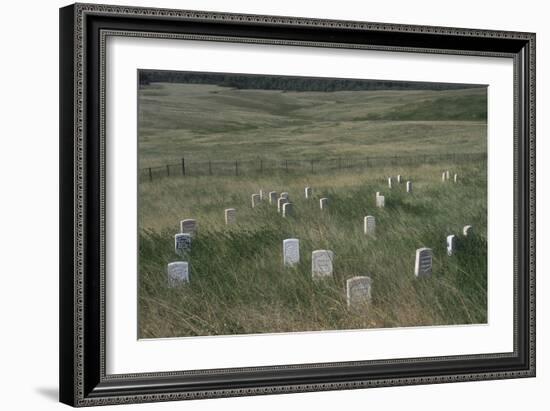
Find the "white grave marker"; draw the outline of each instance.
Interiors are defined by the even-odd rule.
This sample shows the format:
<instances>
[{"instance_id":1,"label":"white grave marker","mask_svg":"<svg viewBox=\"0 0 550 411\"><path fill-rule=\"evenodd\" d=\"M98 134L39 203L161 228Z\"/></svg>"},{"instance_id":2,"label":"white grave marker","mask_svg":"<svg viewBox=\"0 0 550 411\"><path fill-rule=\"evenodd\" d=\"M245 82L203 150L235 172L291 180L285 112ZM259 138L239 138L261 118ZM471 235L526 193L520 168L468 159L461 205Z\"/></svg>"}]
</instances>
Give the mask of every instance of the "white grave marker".
<instances>
[{"instance_id":1,"label":"white grave marker","mask_svg":"<svg viewBox=\"0 0 550 411\"><path fill-rule=\"evenodd\" d=\"M388 180L388 186L391 190L393 183L392 177L389 177Z\"/></svg>"},{"instance_id":2,"label":"white grave marker","mask_svg":"<svg viewBox=\"0 0 550 411\"><path fill-rule=\"evenodd\" d=\"M448 256L452 256L456 250L456 236L454 235L450 235L446 237L447 247L447 252Z\"/></svg>"},{"instance_id":3,"label":"white grave marker","mask_svg":"<svg viewBox=\"0 0 550 411\"><path fill-rule=\"evenodd\" d=\"M252 194L251 197L251 202L252 208L254 208L259 204L260 200L260 195L258 194Z\"/></svg>"},{"instance_id":4,"label":"white grave marker","mask_svg":"<svg viewBox=\"0 0 550 411\"><path fill-rule=\"evenodd\" d=\"M180 229L181 233L188 233L192 235L193 236L196 234L197 230L197 221L194 219L185 219L181 221L180 222Z\"/></svg>"},{"instance_id":5,"label":"white grave marker","mask_svg":"<svg viewBox=\"0 0 550 411\"><path fill-rule=\"evenodd\" d=\"M416 250L415 271L415 275L418 277L431 276L432 272L432 250L429 248L421 248Z\"/></svg>"},{"instance_id":6,"label":"white grave marker","mask_svg":"<svg viewBox=\"0 0 550 411\"><path fill-rule=\"evenodd\" d=\"M463 235L466 236L471 236L473 233L473 227L470 225L465 225L463 229Z\"/></svg>"},{"instance_id":7,"label":"white grave marker","mask_svg":"<svg viewBox=\"0 0 550 411\"><path fill-rule=\"evenodd\" d=\"M375 217L373 216L365 216L364 219L364 234L369 235L375 235L375 230L376 226Z\"/></svg>"},{"instance_id":8,"label":"white grave marker","mask_svg":"<svg viewBox=\"0 0 550 411\"><path fill-rule=\"evenodd\" d=\"M453 179L454 179L454 183L457 183L458 181L458 174L455 173Z\"/></svg>"},{"instance_id":9,"label":"white grave marker","mask_svg":"<svg viewBox=\"0 0 550 411\"><path fill-rule=\"evenodd\" d=\"M311 187L305 187L305 198L308 199L312 197L312 191Z\"/></svg>"},{"instance_id":10,"label":"white grave marker","mask_svg":"<svg viewBox=\"0 0 550 411\"><path fill-rule=\"evenodd\" d=\"M173 262L168 264L167 267L168 283L170 287L173 287L189 282L189 269L188 262L182 261Z\"/></svg>"},{"instance_id":11,"label":"white grave marker","mask_svg":"<svg viewBox=\"0 0 550 411\"><path fill-rule=\"evenodd\" d=\"M264 198L263 192L264 191L260 189L259 192L259 197L260 201L263 201L263 196Z\"/></svg>"},{"instance_id":12,"label":"white grave marker","mask_svg":"<svg viewBox=\"0 0 550 411\"><path fill-rule=\"evenodd\" d=\"M226 225L235 224L236 222L236 209L234 208L227 208L229 209L225 209L225 221Z\"/></svg>"},{"instance_id":13,"label":"white grave marker","mask_svg":"<svg viewBox=\"0 0 550 411\"><path fill-rule=\"evenodd\" d=\"M446 180L450 180L450 171L448 170L445 172L446 176Z\"/></svg>"},{"instance_id":14,"label":"white grave marker","mask_svg":"<svg viewBox=\"0 0 550 411\"><path fill-rule=\"evenodd\" d=\"M278 200L278 212L282 212L283 205L289 202L289 200L287 198L281 197Z\"/></svg>"},{"instance_id":15,"label":"white grave marker","mask_svg":"<svg viewBox=\"0 0 550 411\"><path fill-rule=\"evenodd\" d=\"M446 174L444 171L442 174L442 181L445 182L446 180Z\"/></svg>"},{"instance_id":16,"label":"white grave marker","mask_svg":"<svg viewBox=\"0 0 550 411\"><path fill-rule=\"evenodd\" d=\"M412 193L413 189L413 186L411 181L407 181L406 185L406 189L407 193Z\"/></svg>"},{"instance_id":17,"label":"white grave marker","mask_svg":"<svg viewBox=\"0 0 550 411\"><path fill-rule=\"evenodd\" d=\"M357 276L351 278L346 281L346 287L347 303L348 307L357 306L367 304L372 300L371 289L372 281L370 277L364 276Z\"/></svg>"},{"instance_id":18,"label":"white grave marker","mask_svg":"<svg viewBox=\"0 0 550 411\"><path fill-rule=\"evenodd\" d=\"M385 206L385 197L383 196L377 196L376 199L376 206L380 208L384 208Z\"/></svg>"},{"instance_id":19,"label":"white grave marker","mask_svg":"<svg viewBox=\"0 0 550 411\"><path fill-rule=\"evenodd\" d=\"M402 177L401 175L397 175L397 183L401 184L400 183L402 182Z\"/></svg>"},{"instance_id":20,"label":"white grave marker","mask_svg":"<svg viewBox=\"0 0 550 411\"><path fill-rule=\"evenodd\" d=\"M299 240L294 238L293 238L283 240L283 264L286 266L293 266L299 263L300 259L299 244Z\"/></svg>"},{"instance_id":21,"label":"white grave marker","mask_svg":"<svg viewBox=\"0 0 550 411\"><path fill-rule=\"evenodd\" d=\"M320 201L320 209L322 210L328 207L328 198L321 198Z\"/></svg>"},{"instance_id":22,"label":"white grave marker","mask_svg":"<svg viewBox=\"0 0 550 411\"><path fill-rule=\"evenodd\" d=\"M282 215L284 217L285 217L293 215L293 203L287 202L283 204Z\"/></svg>"},{"instance_id":23,"label":"white grave marker","mask_svg":"<svg viewBox=\"0 0 550 411\"><path fill-rule=\"evenodd\" d=\"M192 239L191 234L187 233L179 233L174 236L175 242L174 241L175 247L175 252L180 255L184 255L185 252L190 250L191 249L191 245Z\"/></svg>"},{"instance_id":24,"label":"white grave marker","mask_svg":"<svg viewBox=\"0 0 550 411\"><path fill-rule=\"evenodd\" d=\"M329 250L316 250L312 252L312 278L318 278L323 277L332 276L333 272L333 263L334 255L333 251Z\"/></svg>"},{"instance_id":25,"label":"white grave marker","mask_svg":"<svg viewBox=\"0 0 550 411\"><path fill-rule=\"evenodd\" d=\"M280 196L280 197L284 198L289 199L289 193L287 192L282 192Z\"/></svg>"},{"instance_id":26,"label":"white grave marker","mask_svg":"<svg viewBox=\"0 0 550 411\"><path fill-rule=\"evenodd\" d=\"M270 204L275 204L277 201L277 192L273 191L272 190L269 194L269 200Z\"/></svg>"}]
</instances>

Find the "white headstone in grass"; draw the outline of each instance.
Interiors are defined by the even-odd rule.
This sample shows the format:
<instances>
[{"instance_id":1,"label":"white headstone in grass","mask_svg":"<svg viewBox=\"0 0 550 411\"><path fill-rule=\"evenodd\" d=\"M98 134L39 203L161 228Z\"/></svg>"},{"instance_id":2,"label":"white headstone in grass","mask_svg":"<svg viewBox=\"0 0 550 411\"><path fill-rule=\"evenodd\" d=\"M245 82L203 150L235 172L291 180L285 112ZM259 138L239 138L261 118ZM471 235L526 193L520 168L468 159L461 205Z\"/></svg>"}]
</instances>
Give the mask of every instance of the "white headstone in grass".
<instances>
[{"instance_id":1,"label":"white headstone in grass","mask_svg":"<svg viewBox=\"0 0 550 411\"><path fill-rule=\"evenodd\" d=\"M289 193L287 192L282 192L280 195L280 197L284 198L289 199Z\"/></svg>"},{"instance_id":2,"label":"white headstone in grass","mask_svg":"<svg viewBox=\"0 0 550 411\"><path fill-rule=\"evenodd\" d=\"M188 233L192 235L193 236L196 234L198 226L197 221L194 219L185 219L180 221L180 229L181 233Z\"/></svg>"},{"instance_id":3,"label":"white headstone in grass","mask_svg":"<svg viewBox=\"0 0 550 411\"><path fill-rule=\"evenodd\" d=\"M372 298L371 293L371 289L372 281L370 277L366 276L358 276L350 278L346 282L346 287L347 303L348 307L360 306L366 304L370 302Z\"/></svg>"},{"instance_id":4,"label":"white headstone in grass","mask_svg":"<svg viewBox=\"0 0 550 411\"><path fill-rule=\"evenodd\" d=\"M277 202L278 206L278 212L282 212L283 205L289 202L288 198L280 197Z\"/></svg>"},{"instance_id":5,"label":"white headstone in grass","mask_svg":"<svg viewBox=\"0 0 550 411\"><path fill-rule=\"evenodd\" d=\"M263 201L263 196L264 198L263 192L264 191L260 189L259 192L259 197L260 201Z\"/></svg>"},{"instance_id":6,"label":"white headstone in grass","mask_svg":"<svg viewBox=\"0 0 550 411\"><path fill-rule=\"evenodd\" d=\"M270 204L275 204L277 201L277 192L273 191L272 190L269 194L269 200Z\"/></svg>"},{"instance_id":7,"label":"white headstone in grass","mask_svg":"<svg viewBox=\"0 0 550 411\"><path fill-rule=\"evenodd\" d=\"M305 198L308 199L312 197L312 191L311 187L305 187Z\"/></svg>"},{"instance_id":8,"label":"white headstone in grass","mask_svg":"<svg viewBox=\"0 0 550 411\"><path fill-rule=\"evenodd\" d=\"M293 266L299 263L300 258L299 245L299 240L294 238L293 238L283 240L283 262L285 266Z\"/></svg>"},{"instance_id":9,"label":"white headstone in grass","mask_svg":"<svg viewBox=\"0 0 550 411\"><path fill-rule=\"evenodd\" d=\"M456 183L458 182L458 174L455 173L453 179L455 184Z\"/></svg>"},{"instance_id":10,"label":"white headstone in grass","mask_svg":"<svg viewBox=\"0 0 550 411\"><path fill-rule=\"evenodd\" d=\"M320 209L322 210L328 207L328 198L321 198L320 201Z\"/></svg>"},{"instance_id":11,"label":"white headstone in grass","mask_svg":"<svg viewBox=\"0 0 550 411\"><path fill-rule=\"evenodd\" d=\"M293 215L294 210L293 203L288 202L284 204L283 205L282 216L285 217L287 217Z\"/></svg>"},{"instance_id":12,"label":"white headstone in grass","mask_svg":"<svg viewBox=\"0 0 550 411\"><path fill-rule=\"evenodd\" d=\"M384 208L385 206L385 197L383 196L377 196L376 199L376 206L380 208Z\"/></svg>"},{"instance_id":13,"label":"white headstone in grass","mask_svg":"<svg viewBox=\"0 0 550 411\"><path fill-rule=\"evenodd\" d=\"M473 227L470 225L465 225L463 229L463 235L466 236L471 236L473 233Z\"/></svg>"},{"instance_id":14,"label":"white headstone in grass","mask_svg":"<svg viewBox=\"0 0 550 411\"><path fill-rule=\"evenodd\" d=\"M175 287L184 283L189 283L189 269L188 262L182 261L178 261L176 262L172 262L167 265L167 269L168 283L170 287Z\"/></svg>"},{"instance_id":15,"label":"white headstone in grass","mask_svg":"<svg viewBox=\"0 0 550 411\"><path fill-rule=\"evenodd\" d=\"M402 182L402 177L401 175L397 175L397 183L401 184L400 183Z\"/></svg>"},{"instance_id":16,"label":"white headstone in grass","mask_svg":"<svg viewBox=\"0 0 550 411\"><path fill-rule=\"evenodd\" d=\"M389 177L388 180L388 186L391 190L393 184L393 180L392 177Z\"/></svg>"},{"instance_id":17,"label":"white headstone in grass","mask_svg":"<svg viewBox=\"0 0 550 411\"><path fill-rule=\"evenodd\" d=\"M375 230L376 226L375 217L373 216L365 216L364 219L364 234L369 235L375 235Z\"/></svg>"},{"instance_id":18,"label":"white headstone in grass","mask_svg":"<svg viewBox=\"0 0 550 411\"><path fill-rule=\"evenodd\" d=\"M380 192L376 192L376 197L379 197L380 196Z\"/></svg>"},{"instance_id":19,"label":"white headstone in grass","mask_svg":"<svg viewBox=\"0 0 550 411\"><path fill-rule=\"evenodd\" d=\"M174 245L175 243L175 252L180 255L184 255L187 250L188 252L191 248L191 244L192 240L191 234L187 233L179 233L174 236L175 240Z\"/></svg>"},{"instance_id":20,"label":"white headstone in grass","mask_svg":"<svg viewBox=\"0 0 550 411\"><path fill-rule=\"evenodd\" d=\"M260 195L258 194L252 194L251 197L251 204L252 208L256 207L259 204L260 200Z\"/></svg>"},{"instance_id":21,"label":"white headstone in grass","mask_svg":"<svg viewBox=\"0 0 550 411\"><path fill-rule=\"evenodd\" d=\"M446 174L444 171L442 174L442 181L445 182L446 180Z\"/></svg>"},{"instance_id":22,"label":"white headstone in grass","mask_svg":"<svg viewBox=\"0 0 550 411\"><path fill-rule=\"evenodd\" d=\"M448 256L452 256L456 250L456 236L454 235L450 235L446 237L447 247L447 252Z\"/></svg>"},{"instance_id":23,"label":"white headstone in grass","mask_svg":"<svg viewBox=\"0 0 550 411\"><path fill-rule=\"evenodd\" d=\"M228 225L235 224L236 222L236 209L234 208L227 208L229 209L225 209L225 223Z\"/></svg>"},{"instance_id":24,"label":"white headstone in grass","mask_svg":"<svg viewBox=\"0 0 550 411\"><path fill-rule=\"evenodd\" d=\"M333 251L329 250L316 250L312 252L312 278L318 278L323 277L332 276L333 272L333 265L334 255Z\"/></svg>"},{"instance_id":25,"label":"white headstone in grass","mask_svg":"<svg viewBox=\"0 0 550 411\"><path fill-rule=\"evenodd\" d=\"M431 276L432 272L432 249L428 248L421 248L416 250L415 271L415 275L418 277Z\"/></svg>"},{"instance_id":26,"label":"white headstone in grass","mask_svg":"<svg viewBox=\"0 0 550 411\"><path fill-rule=\"evenodd\" d=\"M412 181L407 181L406 185L406 189L407 193L412 193L413 189L413 186Z\"/></svg>"}]
</instances>

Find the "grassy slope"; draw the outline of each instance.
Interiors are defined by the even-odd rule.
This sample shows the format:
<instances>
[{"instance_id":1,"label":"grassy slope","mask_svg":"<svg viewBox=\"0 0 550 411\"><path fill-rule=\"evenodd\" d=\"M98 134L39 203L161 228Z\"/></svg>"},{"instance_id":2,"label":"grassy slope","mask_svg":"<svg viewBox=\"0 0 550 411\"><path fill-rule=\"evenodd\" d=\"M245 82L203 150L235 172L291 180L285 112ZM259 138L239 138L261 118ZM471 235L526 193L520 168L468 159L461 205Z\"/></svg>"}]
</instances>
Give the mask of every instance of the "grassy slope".
<instances>
[{"instance_id":1,"label":"grassy slope","mask_svg":"<svg viewBox=\"0 0 550 411\"><path fill-rule=\"evenodd\" d=\"M461 166L449 164L370 169L366 172L347 171L318 174L277 174L234 177L205 177L171 178L140 184L140 254L139 329L141 337L159 337L449 324L482 323L487 320L486 269L486 175L484 163ZM410 118L410 111L420 112L443 97L448 99L439 112L453 112L450 107L468 94L473 112L479 99L479 90L403 92L327 93L287 93L250 90L228 90L202 85L175 85L171 91L164 84L147 89L140 109L147 114L141 123L140 154L142 163L162 164L168 159L179 158L181 148L193 158L218 159L262 155L270 158L373 154L485 151L485 122L465 120L423 121L396 120L396 112ZM190 256L192 282L186 287L171 290L166 287L166 263L179 259L173 252L173 236L177 231L180 218L198 218L201 229ZM358 275L370 275L374 280L373 303L368 309L348 310L345 301L345 279ZM289 191L296 208L296 217L283 220L274 207L264 203L257 209L250 208L250 194L261 190ZM311 279L311 250L330 248L335 252L335 279L315 283ZM413 275L415 250L423 245L434 248L434 277L418 281ZM475 226L477 238L462 243L462 251L449 259L445 253L445 236L459 233L466 223ZM292 237L300 238L302 264L293 270L282 267L282 239ZM414 181L414 195L405 194L404 184L388 191L386 176L400 174ZM369 239L362 234L362 218L369 213L377 218L377 238ZM223 209L237 207L239 224L233 228L224 226ZM460 172L460 184L440 182L441 171L446 168ZM374 207L374 193L381 190L386 196L386 209ZM328 195L332 206L323 213L318 208L318 197ZM305 185L313 186L315 199L307 201L302 197ZM375 115L393 120L357 119Z\"/></svg>"}]
</instances>

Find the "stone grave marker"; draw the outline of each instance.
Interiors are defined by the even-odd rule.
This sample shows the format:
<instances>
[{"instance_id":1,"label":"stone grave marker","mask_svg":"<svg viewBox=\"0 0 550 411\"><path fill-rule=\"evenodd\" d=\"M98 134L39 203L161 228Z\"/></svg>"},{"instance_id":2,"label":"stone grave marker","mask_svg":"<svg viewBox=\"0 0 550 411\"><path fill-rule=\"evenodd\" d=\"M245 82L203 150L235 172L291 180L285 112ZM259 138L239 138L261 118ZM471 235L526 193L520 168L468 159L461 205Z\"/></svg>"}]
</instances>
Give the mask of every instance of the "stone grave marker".
<instances>
[{"instance_id":1,"label":"stone grave marker","mask_svg":"<svg viewBox=\"0 0 550 411\"><path fill-rule=\"evenodd\" d=\"M293 203L287 202L283 204L282 215L284 217L285 217L293 215L294 210Z\"/></svg>"},{"instance_id":2,"label":"stone grave marker","mask_svg":"<svg viewBox=\"0 0 550 411\"><path fill-rule=\"evenodd\" d=\"M391 190L393 184L393 180L392 177L389 177L388 180L388 186Z\"/></svg>"},{"instance_id":3,"label":"stone grave marker","mask_svg":"<svg viewBox=\"0 0 550 411\"><path fill-rule=\"evenodd\" d=\"M252 208L254 208L259 204L260 200L260 195L258 194L252 194L251 197L251 202Z\"/></svg>"},{"instance_id":4,"label":"stone grave marker","mask_svg":"<svg viewBox=\"0 0 550 411\"><path fill-rule=\"evenodd\" d=\"M456 250L456 236L454 235L450 235L446 237L447 247L447 252L448 256L452 256Z\"/></svg>"},{"instance_id":5,"label":"stone grave marker","mask_svg":"<svg viewBox=\"0 0 550 411\"><path fill-rule=\"evenodd\" d=\"M283 204L288 203L289 201L287 198L281 197L278 200L278 212L282 212Z\"/></svg>"},{"instance_id":6,"label":"stone grave marker","mask_svg":"<svg viewBox=\"0 0 550 411\"><path fill-rule=\"evenodd\" d=\"M277 192L273 191L269 192L269 200L270 204L275 204L277 201Z\"/></svg>"},{"instance_id":7,"label":"stone grave marker","mask_svg":"<svg viewBox=\"0 0 550 411\"><path fill-rule=\"evenodd\" d=\"M346 287L347 303L348 307L360 306L368 303L372 300L371 291L372 281L370 277L366 276L356 276L351 278L346 281Z\"/></svg>"},{"instance_id":8,"label":"stone grave marker","mask_svg":"<svg viewBox=\"0 0 550 411\"><path fill-rule=\"evenodd\" d=\"M225 221L226 225L236 224L236 209L234 208L227 208L229 209L225 209Z\"/></svg>"},{"instance_id":9,"label":"stone grave marker","mask_svg":"<svg viewBox=\"0 0 550 411\"><path fill-rule=\"evenodd\" d=\"M458 182L458 174L455 173L453 179L455 184L456 183Z\"/></svg>"},{"instance_id":10,"label":"stone grave marker","mask_svg":"<svg viewBox=\"0 0 550 411\"><path fill-rule=\"evenodd\" d=\"M401 175L397 175L397 183L401 184L400 183L402 182L402 177Z\"/></svg>"},{"instance_id":11,"label":"stone grave marker","mask_svg":"<svg viewBox=\"0 0 550 411\"><path fill-rule=\"evenodd\" d=\"M280 197L284 198L289 199L289 193L287 192L282 192L280 196Z\"/></svg>"},{"instance_id":12,"label":"stone grave marker","mask_svg":"<svg viewBox=\"0 0 550 411\"><path fill-rule=\"evenodd\" d=\"M466 236L471 236L473 233L473 227L470 225L465 225L463 229L463 235Z\"/></svg>"},{"instance_id":13,"label":"stone grave marker","mask_svg":"<svg viewBox=\"0 0 550 411\"><path fill-rule=\"evenodd\" d=\"M432 272L432 249L428 248L421 248L416 250L415 273L417 277L431 276Z\"/></svg>"},{"instance_id":14,"label":"stone grave marker","mask_svg":"<svg viewBox=\"0 0 550 411\"><path fill-rule=\"evenodd\" d=\"M312 197L312 191L311 187L305 187L305 198L308 199Z\"/></svg>"},{"instance_id":15,"label":"stone grave marker","mask_svg":"<svg viewBox=\"0 0 550 411\"><path fill-rule=\"evenodd\" d=\"M365 216L364 219L364 234L369 235L375 235L376 222L374 216Z\"/></svg>"},{"instance_id":16,"label":"stone grave marker","mask_svg":"<svg viewBox=\"0 0 550 411\"><path fill-rule=\"evenodd\" d=\"M283 264L286 266L293 266L299 263L300 259L299 244L299 240L294 238L293 238L283 240Z\"/></svg>"},{"instance_id":17,"label":"stone grave marker","mask_svg":"<svg viewBox=\"0 0 550 411\"><path fill-rule=\"evenodd\" d=\"M263 190L260 189L259 192L259 200L262 201L263 201L264 195Z\"/></svg>"},{"instance_id":18,"label":"stone grave marker","mask_svg":"<svg viewBox=\"0 0 550 411\"><path fill-rule=\"evenodd\" d=\"M312 252L312 278L318 278L332 276L333 274L333 265L334 255L333 251L329 250L316 250Z\"/></svg>"},{"instance_id":19,"label":"stone grave marker","mask_svg":"<svg viewBox=\"0 0 550 411\"><path fill-rule=\"evenodd\" d=\"M187 233L179 233L174 236L175 242L174 241L175 247L175 252L180 255L184 255L186 251L190 251L191 247L192 239L191 234Z\"/></svg>"},{"instance_id":20,"label":"stone grave marker","mask_svg":"<svg viewBox=\"0 0 550 411\"><path fill-rule=\"evenodd\" d=\"M188 262L182 261L178 261L176 262L172 262L167 265L167 269L168 283L170 287L175 287L184 283L189 283L189 267Z\"/></svg>"},{"instance_id":21,"label":"stone grave marker","mask_svg":"<svg viewBox=\"0 0 550 411\"><path fill-rule=\"evenodd\" d=\"M320 201L320 209L322 210L328 207L328 198L321 198Z\"/></svg>"},{"instance_id":22,"label":"stone grave marker","mask_svg":"<svg viewBox=\"0 0 550 411\"><path fill-rule=\"evenodd\" d=\"M377 196L376 199L376 206L380 208L384 208L385 206L385 197L383 196Z\"/></svg>"},{"instance_id":23,"label":"stone grave marker","mask_svg":"<svg viewBox=\"0 0 550 411\"><path fill-rule=\"evenodd\" d=\"M442 181L445 182L446 180L446 174L444 171L442 174Z\"/></svg>"},{"instance_id":24,"label":"stone grave marker","mask_svg":"<svg viewBox=\"0 0 550 411\"><path fill-rule=\"evenodd\" d=\"M188 233L194 236L196 235L198 226L197 221L194 219L185 219L181 221L180 222L180 229L181 233Z\"/></svg>"},{"instance_id":25,"label":"stone grave marker","mask_svg":"<svg viewBox=\"0 0 550 411\"><path fill-rule=\"evenodd\" d=\"M446 176L446 180L450 180L450 171L448 170L445 172Z\"/></svg>"},{"instance_id":26,"label":"stone grave marker","mask_svg":"<svg viewBox=\"0 0 550 411\"><path fill-rule=\"evenodd\" d=\"M413 189L413 185L411 181L407 181L406 186L406 192L408 193L412 193Z\"/></svg>"}]
</instances>

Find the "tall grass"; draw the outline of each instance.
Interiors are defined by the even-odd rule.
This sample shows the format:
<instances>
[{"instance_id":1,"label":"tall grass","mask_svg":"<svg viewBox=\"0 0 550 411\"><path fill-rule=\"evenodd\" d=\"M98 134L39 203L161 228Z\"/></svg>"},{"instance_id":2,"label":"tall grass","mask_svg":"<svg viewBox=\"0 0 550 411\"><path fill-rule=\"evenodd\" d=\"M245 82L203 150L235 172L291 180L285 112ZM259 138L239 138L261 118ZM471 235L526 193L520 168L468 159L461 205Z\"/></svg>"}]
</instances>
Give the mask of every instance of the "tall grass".
<instances>
[{"instance_id":1,"label":"tall grass","mask_svg":"<svg viewBox=\"0 0 550 411\"><path fill-rule=\"evenodd\" d=\"M374 169L363 172L342 171L316 175L284 173L266 176L198 177L175 178L140 184L139 316L140 338L207 335L248 334L253 333L432 325L485 323L487 318L487 220L486 163L463 165L431 165ZM197 218L199 231L188 257L191 281L183 287L169 288L166 276L166 263L182 259L174 253L173 237L179 230L179 221L185 218ZM368 275L373 279L372 304L359 309L348 309L345 296L345 280L356 275ZM265 199L256 209L251 207L250 195L259 191L289 191L296 215L285 219ZM335 254L333 277L318 282L311 279L311 252L317 249L332 249ZM421 247L431 247L434 252L433 277L419 279L414 276L415 250ZM282 265L282 241L287 238L299 238L301 263L291 269ZM405 193L405 182L388 189L386 177L398 174L413 181L414 193ZM448 234L458 234L460 250L452 257L446 256L445 239ZM373 239L363 234L363 218L366 214L376 216L376 235ZM459 173L459 184L441 182L441 173L445 168ZM237 208L237 225L224 225L224 208ZM386 208L375 208L375 191L380 191L386 196ZM460 235L465 224L474 226L475 236L465 239ZM330 203L328 210L319 210L319 197L329 197ZM304 186L313 187L314 199L304 199Z\"/></svg>"}]
</instances>

